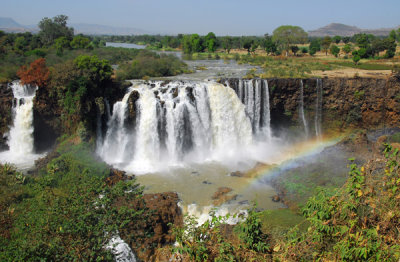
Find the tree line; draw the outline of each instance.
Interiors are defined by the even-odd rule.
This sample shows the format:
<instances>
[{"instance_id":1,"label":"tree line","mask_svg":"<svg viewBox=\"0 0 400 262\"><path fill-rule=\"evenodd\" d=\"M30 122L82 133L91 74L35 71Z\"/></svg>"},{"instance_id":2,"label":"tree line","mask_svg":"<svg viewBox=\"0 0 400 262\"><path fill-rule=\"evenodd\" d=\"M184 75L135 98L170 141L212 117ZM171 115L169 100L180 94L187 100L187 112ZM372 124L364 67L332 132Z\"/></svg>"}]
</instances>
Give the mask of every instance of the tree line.
<instances>
[{"instance_id":1,"label":"tree line","mask_svg":"<svg viewBox=\"0 0 400 262\"><path fill-rule=\"evenodd\" d=\"M284 25L275 29L272 35L266 34L263 36L216 36L212 31L203 37L198 34L179 34L175 36L149 35L115 36L103 36L101 40L115 42L123 42L141 44L147 45L156 49L182 49L185 53L214 52L219 49L229 53L233 49L244 49L253 54L258 49L265 50L268 55L279 55L283 53L287 55L290 53L295 55L299 52L305 54L315 55L316 52L321 51L338 56L341 52L348 56L351 54L358 60L358 58L370 58L378 56L380 52L386 51L384 58L392 58L395 54L397 43L400 39L400 29L391 31L390 35L386 37L362 33L351 36L317 37L309 37L301 27L288 25ZM340 49L337 45L341 43L345 45ZM302 45L301 49L298 45Z\"/></svg>"}]
</instances>

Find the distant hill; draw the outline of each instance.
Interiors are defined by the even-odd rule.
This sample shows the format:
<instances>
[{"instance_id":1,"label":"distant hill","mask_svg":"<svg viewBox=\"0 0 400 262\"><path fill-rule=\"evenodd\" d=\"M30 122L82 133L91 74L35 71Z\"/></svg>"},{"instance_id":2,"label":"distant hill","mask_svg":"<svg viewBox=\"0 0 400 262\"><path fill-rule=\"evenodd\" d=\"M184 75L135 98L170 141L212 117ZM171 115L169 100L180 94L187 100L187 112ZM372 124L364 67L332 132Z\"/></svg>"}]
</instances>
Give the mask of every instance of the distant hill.
<instances>
[{"instance_id":1,"label":"distant hill","mask_svg":"<svg viewBox=\"0 0 400 262\"><path fill-rule=\"evenodd\" d=\"M18 23L14 20L12 18L4 17L0 17L0 30L7 32L25 32L32 31L32 29L30 29Z\"/></svg>"},{"instance_id":2,"label":"distant hill","mask_svg":"<svg viewBox=\"0 0 400 262\"><path fill-rule=\"evenodd\" d=\"M326 36L337 36L335 35L344 36L351 36L355 34L362 33L373 34L379 36L385 36L389 35L390 31L397 28L392 28L370 29L362 29L355 26L351 26L339 23L332 23L330 24L325 26L318 29L314 30L308 32L309 36L321 37Z\"/></svg>"},{"instance_id":3,"label":"distant hill","mask_svg":"<svg viewBox=\"0 0 400 262\"><path fill-rule=\"evenodd\" d=\"M0 28L14 28L23 27L14 20L12 18L4 17L0 17Z\"/></svg>"},{"instance_id":4,"label":"distant hill","mask_svg":"<svg viewBox=\"0 0 400 262\"><path fill-rule=\"evenodd\" d=\"M140 29L128 27L117 27L101 25L93 24L77 23L75 24L68 24L68 26L72 26L76 34L83 33L81 34L96 35L133 35L144 34L148 34L150 33ZM36 25L22 25L18 23L14 20L12 18L0 17L0 30L7 32L12 32L16 33L25 32L31 32L35 33L39 31Z\"/></svg>"},{"instance_id":5,"label":"distant hill","mask_svg":"<svg viewBox=\"0 0 400 262\"><path fill-rule=\"evenodd\" d=\"M148 34L150 33L140 29L128 27L117 27L101 25L93 24L78 23L76 24L71 24L69 25L73 27L76 34L83 33L81 34L96 35L131 35Z\"/></svg>"}]
</instances>

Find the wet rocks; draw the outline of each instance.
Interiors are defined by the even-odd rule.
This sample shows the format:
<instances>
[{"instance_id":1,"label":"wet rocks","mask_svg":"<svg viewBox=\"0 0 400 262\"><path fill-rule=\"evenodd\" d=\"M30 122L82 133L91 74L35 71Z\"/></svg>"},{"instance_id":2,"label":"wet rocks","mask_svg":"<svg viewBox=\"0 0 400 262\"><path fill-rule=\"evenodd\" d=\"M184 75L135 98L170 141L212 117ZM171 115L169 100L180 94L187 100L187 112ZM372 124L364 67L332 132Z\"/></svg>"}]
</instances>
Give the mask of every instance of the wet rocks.
<instances>
[{"instance_id":1,"label":"wet rocks","mask_svg":"<svg viewBox=\"0 0 400 262\"><path fill-rule=\"evenodd\" d=\"M232 190L232 188L226 187L219 187L217 191L213 194L212 198L213 202L213 205L218 206L219 206L226 202L233 200L237 198L237 195L228 195Z\"/></svg>"},{"instance_id":2,"label":"wet rocks","mask_svg":"<svg viewBox=\"0 0 400 262\"><path fill-rule=\"evenodd\" d=\"M274 195L272 198L272 201L275 202L280 202L281 200L281 199L278 195Z\"/></svg>"},{"instance_id":3,"label":"wet rocks","mask_svg":"<svg viewBox=\"0 0 400 262\"><path fill-rule=\"evenodd\" d=\"M152 236L140 240L140 243L134 242L130 243L136 254L142 261L153 261L161 255L156 252L156 250L167 245L171 245L176 241L171 231L173 226L181 226L183 223L183 217L182 212L178 205L179 199L177 193L173 192L164 192L166 193L146 194L143 196L144 204L148 218L145 225L141 229L136 226L136 230L143 230L144 227L152 229L153 232ZM143 203L137 201L134 205L141 207ZM135 229L135 226L131 227Z\"/></svg>"},{"instance_id":4,"label":"wet rocks","mask_svg":"<svg viewBox=\"0 0 400 262\"><path fill-rule=\"evenodd\" d=\"M244 177L244 173L239 171L233 171L235 172L231 172L229 175L229 176L236 177Z\"/></svg>"},{"instance_id":5,"label":"wet rocks","mask_svg":"<svg viewBox=\"0 0 400 262\"><path fill-rule=\"evenodd\" d=\"M126 172L122 171L117 169L111 168L108 177L105 178L105 181L108 186L112 186L116 184L121 181L130 180L131 180L135 177L126 175Z\"/></svg>"},{"instance_id":6,"label":"wet rocks","mask_svg":"<svg viewBox=\"0 0 400 262\"><path fill-rule=\"evenodd\" d=\"M11 114L12 110L13 98L13 94L11 88L7 88L7 84L0 84L0 151L6 150L9 148L8 147L5 135L9 130L10 125L11 127L12 121L12 116Z\"/></svg>"}]
</instances>

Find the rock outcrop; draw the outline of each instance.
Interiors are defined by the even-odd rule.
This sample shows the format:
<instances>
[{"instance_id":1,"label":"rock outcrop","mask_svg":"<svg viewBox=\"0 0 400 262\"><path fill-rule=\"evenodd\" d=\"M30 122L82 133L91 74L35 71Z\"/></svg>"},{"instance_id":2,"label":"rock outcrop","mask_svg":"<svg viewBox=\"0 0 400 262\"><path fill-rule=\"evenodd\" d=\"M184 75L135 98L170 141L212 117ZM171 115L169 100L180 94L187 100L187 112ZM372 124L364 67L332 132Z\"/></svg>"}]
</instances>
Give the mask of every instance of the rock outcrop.
<instances>
[{"instance_id":1,"label":"rock outcrop","mask_svg":"<svg viewBox=\"0 0 400 262\"><path fill-rule=\"evenodd\" d=\"M331 128L342 128L349 127L366 128L389 127L398 126L400 122L400 79L394 76L387 79L365 78L326 78L322 79L322 125L324 129ZM301 81L303 81L304 99L304 107L305 117L308 123L314 123L315 119L317 96L317 79L283 79L273 78L268 80L270 99L271 125L275 130L283 126L301 125L299 113L300 91ZM222 79L221 84L227 81L232 88L237 90L240 79ZM314 125L310 124L310 131L313 131Z\"/></svg>"},{"instance_id":2,"label":"rock outcrop","mask_svg":"<svg viewBox=\"0 0 400 262\"><path fill-rule=\"evenodd\" d=\"M5 135L8 133L9 129L12 124L12 115L13 93L11 89L6 85L8 84L0 84L0 151L6 150L9 148L8 147Z\"/></svg>"},{"instance_id":3,"label":"rock outcrop","mask_svg":"<svg viewBox=\"0 0 400 262\"><path fill-rule=\"evenodd\" d=\"M176 241L172 233L172 226L182 226L183 222L183 217L182 212L178 205L179 198L176 192L167 192L163 193L149 194L144 194L143 201L138 201L136 200L128 204L138 209L146 209L144 216L148 216L145 225L131 224L127 232L121 232L121 237L127 241L134 251L136 256L143 261L158 261L160 254L156 253L157 249L161 248L167 245L171 245ZM152 235L138 240L134 242L129 242L129 240L126 236L133 232L138 232L140 236L147 228L154 233Z\"/></svg>"}]
</instances>

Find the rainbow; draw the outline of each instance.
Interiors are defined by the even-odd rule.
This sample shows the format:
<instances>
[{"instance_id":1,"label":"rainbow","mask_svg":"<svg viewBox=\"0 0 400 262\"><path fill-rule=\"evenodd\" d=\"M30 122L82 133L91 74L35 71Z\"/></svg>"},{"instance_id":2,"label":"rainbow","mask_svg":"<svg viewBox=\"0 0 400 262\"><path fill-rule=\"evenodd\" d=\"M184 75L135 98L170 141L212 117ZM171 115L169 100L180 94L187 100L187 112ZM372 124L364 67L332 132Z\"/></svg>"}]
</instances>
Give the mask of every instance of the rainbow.
<instances>
[{"instance_id":1,"label":"rainbow","mask_svg":"<svg viewBox=\"0 0 400 262\"><path fill-rule=\"evenodd\" d=\"M245 177L251 178L250 179L248 187L258 182L264 178L271 176L280 175L278 174L291 169L297 167L299 159L318 154L324 150L325 148L336 144L347 135L343 134L337 135L326 136L319 138L315 138L310 140L299 142L291 146L284 150L280 153L273 159L269 159L265 162L270 164L259 163L253 168L245 172Z\"/></svg>"}]
</instances>

